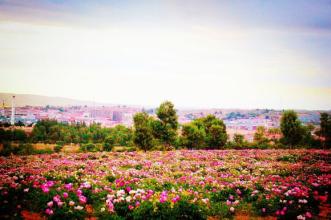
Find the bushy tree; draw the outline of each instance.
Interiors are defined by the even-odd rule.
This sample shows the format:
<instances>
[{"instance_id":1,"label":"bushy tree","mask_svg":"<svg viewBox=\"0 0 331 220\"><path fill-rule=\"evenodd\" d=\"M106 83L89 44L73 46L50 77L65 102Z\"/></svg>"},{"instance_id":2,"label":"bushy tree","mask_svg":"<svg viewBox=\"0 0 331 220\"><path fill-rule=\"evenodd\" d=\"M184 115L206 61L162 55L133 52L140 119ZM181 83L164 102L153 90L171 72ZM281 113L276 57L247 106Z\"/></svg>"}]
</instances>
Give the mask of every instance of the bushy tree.
<instances>
[{"instance_id":1,"label":"bushy tree","mask_svg":"<svg viewBox=\"0 0 331 220\"><path fill-rule=\"evenodd\" d=\"M208 116L204 117L194 120L193 122L198 128L202 128L205 132L205 140L204 140L207 147L215 149L219 149L223 147L226 143L228 137L226 131L226 126L223 121L217 118L213 115L206 115Z\"/></svg>"},{"instance_id":2,"label":"bushy tree","mask_svg":"<svg viewBox=\"0 0 331 220\"><path fill-rule=\"evenodd\" d=\"M133 133L131 128L128 128L122 125L116 125L115 127L110 130L110 136L112 136L114 142L113 144L121 146L128 146L132 145L132 143Z\"/></svg>"},{"instance_id":3,"label":"bushy tree","mask_svg":"<svg viewBox=\"0 0 331 220\"><path fill-rule=\"evenodd\" d=\"M331 145L331 116L329 114L325 113L321 113L320 116L320 127L319 134L323 139L323 147L327 146L330 147Z\"/></svg>"},{"instance_id":4,"label":"bushy tree","mask_svg":"<svg viewBox=\"0 0 331 220\"><path fill-rule=\"evenodd\" d=\"M153 144L153 134L151 126L152 121L153 121L151 117L146 113L145 112L141 112L134 115L133 119L134 123L134 131L133 140L136 146L141 149L145 151L146 151L152 148Z\"/></svg>"},{"instance_id":5,"label":"bushy tree","mask_svg":"<svg viewBox=\"0 0 331 220\"><path fill-rule=\"evenodd\" d=\"M181 141L182 145L190 149L196 149L203 148L204 146L206 135L205 131L201 126L200 128L196 125L194 123L190 123L182 126L182 132Z\"/></svg>"},{"instance_id":6,"label":"bushy tree","mask_svg":"<svg viewBox=\"0 0 331 220\"><path fill-rule=\"evenodd\" d=\"M174 110L174 105L170 101L166 101L162 103L161 104L157 110L156 109L156 114L159 119L165 124L169 125L172 129L177 129L178 127L178 118L175 108Z\"/></svg>"},{"instance_id":7,"label":"bushy tree","mask_svg":"<svg viewBox=\"0 0 331 220\"><path fill-rule=\"evenodd\" d=\"M254 142L258 144L264 144L268 142L268 138L266 136L266 130L264 126L258 126L255 133L254 134Z\"/></svg>"},{"instance_id":8,"label":"bushy tree","mask_svg":"<svg viewBox=\"0 0 331 220\"><path fill-rule=\"evenodd\" d=\"M151 125L153 130L153 134L156 139L157 139L168 148L172 145L173 145L176 138L178 126L178 117L175 109L174 108L174 104L169 101L165 101L157 108L156 113L158 119L153 121Z\"/></svg>"},{"instance_id":9,"label":"bushy tree","mask_svg":"<svg viewBox=\"0 0 331 220\"><path fill-rule=\"evenodd\" d=\"M282 134L283 134L283 139L284 143L290 145L291 147L294 146L298 145L303 142L304 134L304 130L300 121L298 118L297 113L292 110L288 110L283 112L281 119L280 125Z\"/></svg>"},{"instance_id":10,"label":"bushy tree","mask_svg":"<svg viewBox=\"0 0 331 220\"><path fill-rule=\"evenodd\" d=\"M244 135L236 133L235 133L233 137L233 142L235 146L241 147L245 146L245 140Z\"/></svg>"}]
</instances>

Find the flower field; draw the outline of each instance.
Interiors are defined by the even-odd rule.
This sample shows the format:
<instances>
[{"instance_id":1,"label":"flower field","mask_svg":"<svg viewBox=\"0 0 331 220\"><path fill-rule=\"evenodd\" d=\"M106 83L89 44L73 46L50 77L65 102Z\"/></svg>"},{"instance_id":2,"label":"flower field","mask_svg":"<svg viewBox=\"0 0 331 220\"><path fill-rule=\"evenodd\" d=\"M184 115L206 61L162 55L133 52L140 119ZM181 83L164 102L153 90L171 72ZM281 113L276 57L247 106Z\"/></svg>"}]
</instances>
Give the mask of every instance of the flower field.
<instances>
[{"instance_id":1,"label":"flower field","mask_svg":"<svg viewBox=\"0 0 331 220\"><path fill-rule=\"evenodd\" d=\"M111 153L101 152L93 153L14 156L0 158L0 218L51 219L213 219L256 217L264 217L270 219L329 219L331 176L331 151L321 150L221 150L217 151L199 150L193 151L181 150L164 152L135 152Z\"/></svg>"}]
</instances>

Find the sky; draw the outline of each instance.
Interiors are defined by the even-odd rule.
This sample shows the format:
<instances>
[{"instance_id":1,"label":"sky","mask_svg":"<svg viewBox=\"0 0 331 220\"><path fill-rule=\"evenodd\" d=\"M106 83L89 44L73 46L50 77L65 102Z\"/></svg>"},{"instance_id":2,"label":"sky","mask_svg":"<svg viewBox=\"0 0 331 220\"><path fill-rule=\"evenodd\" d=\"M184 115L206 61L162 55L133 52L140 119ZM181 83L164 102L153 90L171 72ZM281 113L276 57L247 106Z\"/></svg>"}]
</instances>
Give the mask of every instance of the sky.
<instances>
[{"instance_id":1,"label":"sky","mask_svg":"<svg viewBox=\"0 0 331 220\"><path fill-rule=\"evenodd\" d=\"M305 109L324 110L331 109L331 1L314 0L314 1L283 0L273 1L258 0L242 1L176 0L154 1L96 0L92 1L76 0L0 0L0 92L46 95L120 104L158 106L162 101L170 100L179 108L246 108Z\"/></svg>"}]
</instances>

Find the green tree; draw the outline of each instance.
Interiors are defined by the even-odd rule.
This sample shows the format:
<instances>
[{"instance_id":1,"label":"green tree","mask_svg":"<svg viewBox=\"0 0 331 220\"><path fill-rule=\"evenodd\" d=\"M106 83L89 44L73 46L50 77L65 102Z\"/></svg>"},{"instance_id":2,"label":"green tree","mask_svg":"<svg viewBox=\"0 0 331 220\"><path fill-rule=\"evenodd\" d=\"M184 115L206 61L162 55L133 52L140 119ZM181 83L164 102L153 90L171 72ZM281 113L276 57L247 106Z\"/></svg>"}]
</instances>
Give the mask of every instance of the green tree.
<instances>
[{"instance_id":1,"label":"green tree","mask_svg":"<svg viewBox=\"0 0 331 220\"><path fill-rule=\"evenodd\" d=\"M266 128L263 126L258 126L255 133L254 134L254 142L256 142L258 144L264 144L268 142L268 138L266 138Z\"/></svg>"},{"instance_id":2,"label":"green tree","mask_svg":"<svg viewBox=\"0 0 331 220\"><path fill-rule=\"evenodd\" d=\"M226 131L226 126L223 121L217 118L213 115L206 115L208 116L204 117L194 120L193 123L199 128L200 128L204 129L205 133L205 141L206 145L210 148L219 149L223 147L226 143L228 137Z\"/></svg>"},{"instance_id":3,"label":"green tree","mask_svg":"<svg viewBox=\"0 0 331 220\"><path fill-rule=\"evenodd\" d=\"M325 113L321 113L320 116L320 127L319 134L323 139L322 143L324 148L325 148L326 145L331 146L331 116L329 114Z\"/></svg>"},{"instance_id":4,"label":"green tree","mask_svg":"<svg viewBox=\"0 0 331 220\"><path fill-rule=\"evenodd\" d=\"M157 116L159 120L155 120L152 124L153 133L154 137L158 139L164 145L169 148L172 144L173 145L176 138L178 126L178 117L175 109L174 108L174 104L169 101L165 101L157 108L156 113Z\"/></svg>"},{"instance_id":5,"label":"green tree","mask_svg":"<svg viewBox=\"0 0 331 220\"><path fill-rule=\"evenodd\" d=\"M162 103L161 104L157 110L156 109L156 114L159 119L165 124L170 125L171 128L173 129L177 129L178 127L178 118L175 108L174 110L174 105L170 101L166 101Z\"/></svg>"},{"instance_id":6,"label":"green tree","mask_svg":"<svg viewBox=\"0 0 331 220\"><path fill-rule=\"evenodd\" d=\"M181 139L182 145L190 149L196 149L203 148L204 143L205 145L205 141L204 141L206 136L205 131L202 127L200 128L193 123L188 123L190 124L183 125L182 130L182 134Z\"/></svg>"},{"instance_id":7,"label":"green tree","mask_svg":"<svg viewBox=\"0 0 331 220\"><path fill-rule=\"evenodd\" d=\"M304 134L304 130L300 121L298 118L297 113L292 110L288 110L283 112L281 119L280 125L282 134L283 134L283 139L284 143L290 145L290 147L298 145L303 142Z\"/></svg>"},{"instance_id":8,"label":"green tree","mask_svg":"<svg viewBox=\"0 0 331 220\"><path fill-rule=\"evenodd\" d=\"M238 147L242 147L245 146L245 140L244 135L236 133L235 133L233 137L233 141L234 145Z\"/></svg>"},{"instance_id":9,"label":"green tree","mask_svg":"<svg viewBox=\"0 0 331 220\"><path fill-rule=\"evenodd\" d=\"M25 130L18 129L14 129L12 132L12 140L17 141L25 141L27 140L27 136L25 132L23 131Z\"/></svg>"},{"instance_id":10,"label":"green tree","mask_svg":"<svg viewBox=\"0 0 331 220\"><path fill-rule=\"evenodd\" d=\"M136 146L141 149L145 151L146 151L152 148L153 144L153 134L151 126L151 124L153 120L147 113L143 112L134 115L133 119L134 123L134 134L133 139Z\"/></svg>"},{"instance_id":11,"label":"green tree","mask_svg":"<svg viewBox=\"0 0 331 220\"><path fill-rule=\"evenodd\" d=\"M117 145L124 146L128 146L132 145L132 143L133 133L131 128L128 128L122 125L116 125L115 127L110 130L110 136L112 136L114 141L114 144Z\"/></svg>"}]
</instances>

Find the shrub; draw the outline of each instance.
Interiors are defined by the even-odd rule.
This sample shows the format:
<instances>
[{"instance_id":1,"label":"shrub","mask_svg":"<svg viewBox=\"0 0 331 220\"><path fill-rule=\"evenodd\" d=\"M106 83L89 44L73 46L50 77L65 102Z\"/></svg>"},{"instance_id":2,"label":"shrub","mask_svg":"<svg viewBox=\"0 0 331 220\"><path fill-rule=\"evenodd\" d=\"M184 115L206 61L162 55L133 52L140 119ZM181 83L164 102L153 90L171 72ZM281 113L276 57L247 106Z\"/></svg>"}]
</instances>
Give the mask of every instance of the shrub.
<instances>
[{"instance_id":1,"label":"shrub","mask_svg":"<svg viewBox=\"0 0 331 220\"><path fill-rule=\"evenodd\" d=\"M80 151L85 152L95 152L99 151L99 150L96 145L91 143L86 143L88 144L82 144L80 147Z\"/></svg>"},{"instance_id":2,"label":"shrub","mask_svg":"<svg viewBox=\"0 0 331 220\"><path fill-rule=\"evenodd\" d=\"M15 151L14 147L9 143L11 142L5 142L3 145L3 149L1 150L0 155L4 156L8 156L12 153L16 152Z\"/></svg>"},{"instance_id":3,"label":"shrub","mask_svg":"<svg viewBox=\"0 0 331 220\"><path fill-rule=\"evenodd\" d=\"M31 144L20 144L18 148L18 152L16 152L20 155L30 155L36 152L35 151L35 150Z\"/></svg>"},{"instance_id":4,"label":"shrub","mask_svg":"<svg viewBox=\"0 0 331 220\"><path fill-rule=\"evenodd\" d=\"M103 150L106 151L112 151L113 147L113 145L107 142L106 141L103 145Z\"/></svg>"},{"instance_id":5,"label":"shrub","mask_svg":"<svg viewBox=\"0 0 331 220\"><path fill-rule=\"evenodd\" d=\"M61 151L63 147L63 145L56 145L54 148L54 152L58 152L57 153Z\"/></svg>"}]
</instances>

